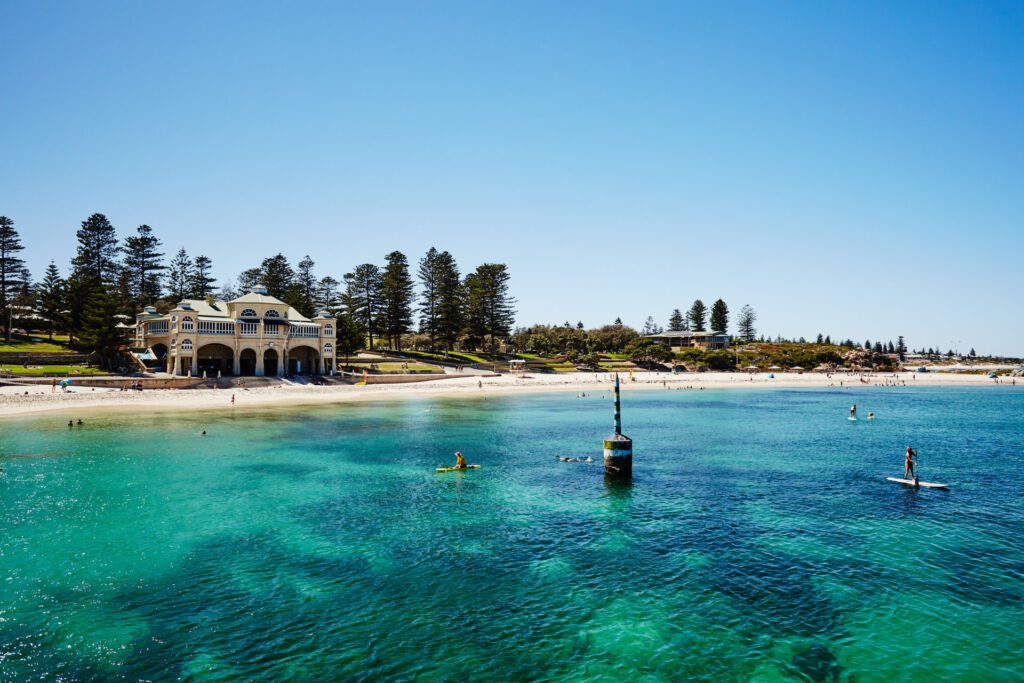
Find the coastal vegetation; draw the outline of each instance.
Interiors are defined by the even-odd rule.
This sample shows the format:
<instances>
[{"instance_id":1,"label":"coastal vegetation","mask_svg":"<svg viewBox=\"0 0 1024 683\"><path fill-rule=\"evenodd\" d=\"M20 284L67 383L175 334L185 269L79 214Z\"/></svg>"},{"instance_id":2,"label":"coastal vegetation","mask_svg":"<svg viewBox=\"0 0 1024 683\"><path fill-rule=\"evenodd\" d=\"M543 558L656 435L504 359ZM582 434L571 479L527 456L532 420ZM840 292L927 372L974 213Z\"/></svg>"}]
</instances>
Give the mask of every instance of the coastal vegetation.
<instances>
[{"instance_id":1,"label":"coastal vegetation","mask_svg":"<svg viewBox=\"0 0 1024 683\"><path fill-rule=\"evenodd\" d=\"M112 368L120 364L135 314L150 305L163 314L183 299L234 298L260 285L308 318L321 313L338 317L338 355L347 358L364 348L402 351L404 340L415 334L429 341L428 350L448 354L457 349L499 351L513 330L516 302L509 292L510 272L504 263L484 263L464 275L452 254L432 248L419 260L415 279L406 256L396 249L385 256L383 264L361 263L338 279L330 275L317 276L313 259L306 254L294 267L282 253L274 254L217 287L211 258L202 254L192 256L182 247L167 261L162 241L151 226L142 225L122 240L106 216L97 212L83 221L76 233L77 248L65 277L52 261L39 281L34 283L21 255L24 248L12 219L0 217L0 324L5 341L10 343L15 329L45 332L49 339L66 333L68 348L91 353L100 364Z\"/></svg>"},{"instance_id":2,"label":"coastal vegetation","mask_svg":"<svg viewBox=\"0 0 1024 683\"><path fill-rule=\"evenodd\" d=\"M515 328L516 301L510 294L510 273L505 263L483 263L464 275L453 254L432 247L413 264L398 249L385 254L382 264L360 263L338 278L317 273L317 265L308 254L294 265L279 252L217 286L211 258L203 254L192 256L182 247L167 260L162 241L150 225L141 225L122 239L105 215L96 212L83 221L76 233L77 248L65 276L52 260L39 280L34 283L22 257L24 248L13 220L0 215L0 324L4 341L0 353L56 353L76 350L88 353L101 365L113 369L120 364L135 314L150 305L163 314L183 299L234 298L259 285L309 318L321 312L337 317L337 354L347 364L361 350L384 351L428 363L439 361L467 364L495 363L515 357L535 361L532 367L546 371L620 368L621 361L648 368L681 367L703 370L724 370L761 368L894 367L910 354L923 359L958 358L953 348L943 352L936 345L910 351L903 340L834 341L820 333L815 340L758 337L756 311L749 305L742 306L730 332L731 310L722 297L707 306L701 298L671 312L665 329L650 315L640 331L620 321L587 329L582 322L553 325L540 324ZM732 333L730 349L688 348L676 351L648 337L664 333ZM14 337L17 328L36 332L36 338ZM977 358L973 347L967 357Z\"/></svg>"}]
</instances>

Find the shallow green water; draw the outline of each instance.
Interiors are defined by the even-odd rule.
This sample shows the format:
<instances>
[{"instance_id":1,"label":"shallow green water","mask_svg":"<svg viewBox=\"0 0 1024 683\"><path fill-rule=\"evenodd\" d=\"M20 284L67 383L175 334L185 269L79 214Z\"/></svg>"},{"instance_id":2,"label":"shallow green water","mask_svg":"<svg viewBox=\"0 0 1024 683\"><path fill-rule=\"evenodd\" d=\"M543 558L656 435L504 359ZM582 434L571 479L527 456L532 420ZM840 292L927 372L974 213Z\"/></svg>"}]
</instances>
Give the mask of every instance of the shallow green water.
<instances>
[{"instance_id":1,"label":"shallow green water","mask_svg":"<svg viewBox=\"0 0 1024 683\"><path fill-rule=\"evenodd\" d=\"M65 415L0 423L0 680L510 680L781 680L844 681L1021 680L1024 675L1024 462L1024 392L997 387L969 389L880 388L838 391L629 392L624 399L625 432L635 440L636 474L632 487L606 484L598 465L558 463L553 454L597 454L610 428L610 400L569 395L395 402L249 414L156 415L149 418L89 417L85 426L68 430ZM900 472L907 442L919 448L925 479L952 483L951 492L907 490L882 478ZM467 473L433 474L458 448L484 468ZM845 410L853 402L880 415L875 422L848 423Z\"/></svg>"}]
</instances>

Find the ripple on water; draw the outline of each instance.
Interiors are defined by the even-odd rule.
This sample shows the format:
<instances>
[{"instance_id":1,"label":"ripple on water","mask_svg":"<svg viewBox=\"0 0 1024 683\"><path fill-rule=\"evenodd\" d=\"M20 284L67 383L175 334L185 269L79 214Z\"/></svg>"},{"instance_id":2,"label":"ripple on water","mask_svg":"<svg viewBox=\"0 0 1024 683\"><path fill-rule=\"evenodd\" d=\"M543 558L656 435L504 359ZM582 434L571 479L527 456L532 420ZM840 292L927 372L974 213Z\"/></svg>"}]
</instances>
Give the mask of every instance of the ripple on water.
<instances>
[{"instance_id":1,"label":"ripple on water","mask_svg":"<svg viewBox=\"0 0 1024 683\"><path fill-rule=\"evenodd\" d=\"M597 466L571 466L554 460L554 452L590 452L607 430L607 411L595 403L555 395L320 408L247 417L211 416L205 441L180 418L109 420L99 430L38 429L39 421L23 421L0 440L6 474L0 486L0 582L0 679L371 680L645 680L768 681L1011 680L1020 676L1024 558L1020 545L1024 401L1007 393L857 390L856 401L886 417L874 425L844 425L850 392L630 393L627 430L636 441L637 475L631 487L605 483ZM923 451L927 470L957 484L947 495L884 485L909 434ZM484 468L448 476L432 472L458 447ZM1006 465L997 481L987 476L993 458Z\"/></svg>"}]
</instances>

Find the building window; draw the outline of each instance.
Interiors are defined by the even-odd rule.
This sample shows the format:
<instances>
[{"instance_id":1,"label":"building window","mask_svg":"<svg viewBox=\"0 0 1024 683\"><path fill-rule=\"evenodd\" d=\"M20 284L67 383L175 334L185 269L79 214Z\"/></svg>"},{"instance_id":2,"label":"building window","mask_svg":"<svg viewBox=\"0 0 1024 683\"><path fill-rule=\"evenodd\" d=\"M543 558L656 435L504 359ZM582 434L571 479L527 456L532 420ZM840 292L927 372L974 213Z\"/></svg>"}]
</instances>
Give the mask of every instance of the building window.
<instances>
[{"instance_id":1,"label":"building window","mask_svg":"<svg viewBox=\"0 0 1024 683\"><path fill-rule=\"evenodd\" d=\"M186 339L182 341L181 347L182 351L191 351L193 348L193 343L190 339Z\"/></svg>"},{"instance_id":2,"label":"building window","mask_svg":"<svg viewBox=\"0 0 1024 683\"><path fill-rule=\"evenodd\" d=\"M334 352L333 345L329 343L324 345L324 354L328 356L333 355L333 350Z\"/></svg>"},{"instance_id":3,"label":"building window","mask_svg":"<svg viewBox=\"0 0 1024 683\"><path fill-rule=\"evenodd\" d=\"M194 327L194 322L192 317L186 316L182 318L181 324L182 323L181 327L182 331L189 332L193 331Z\"/></svg>"},{"instance_id":4,"label":"building window","mask_svg":"<svg viewBox=\"0 0 1024 683\"><path fill-rule=\"evenodd\" d=\"M242 318L257 318L258 316L257 312L254 309L248 308L241 311L240 316Z\"/></svg>"},{"instance_id":5,"label":"building window","mask_svg":"<svg viewBox=\"0 0 1024 683\"><path fill-rule=\"evenodd\" d=\"M265 314L266 319L267 318L279 318L280 316L278 312L276 310L272 309L268 309Z\"/></svg>"},{"instance_id":6,"label":"building window","mask_svg":"<svg viewBox=\"0 0 1024 683\"><path fill-rule=\"evenodd\" d=\"M324 328L324 335L325 337L329 337L333 336L333 327L331 324L327 324Z\"/></svg>"}]
</instances>

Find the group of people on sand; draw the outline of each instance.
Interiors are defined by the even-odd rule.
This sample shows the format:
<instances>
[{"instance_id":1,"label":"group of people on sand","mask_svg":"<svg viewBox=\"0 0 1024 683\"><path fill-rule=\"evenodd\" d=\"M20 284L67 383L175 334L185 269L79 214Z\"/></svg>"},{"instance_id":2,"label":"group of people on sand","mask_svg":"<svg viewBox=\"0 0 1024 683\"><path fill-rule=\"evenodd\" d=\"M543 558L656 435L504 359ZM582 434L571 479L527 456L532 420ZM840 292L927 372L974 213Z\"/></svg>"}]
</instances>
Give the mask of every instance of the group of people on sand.
<instances>
[{"instance_id":1,"label":"group of people on sand","mask_svg":"<svg viewBox=\"0 0 1024 683\"><path fill-rule=\"evenodd\" d=\"M73 428L76 424L74 420L69 420L67 424L68 428ZM78 419L77 421L77 426L83 426L84 424L82 420Z\"/></svg>"}]
</instances>

